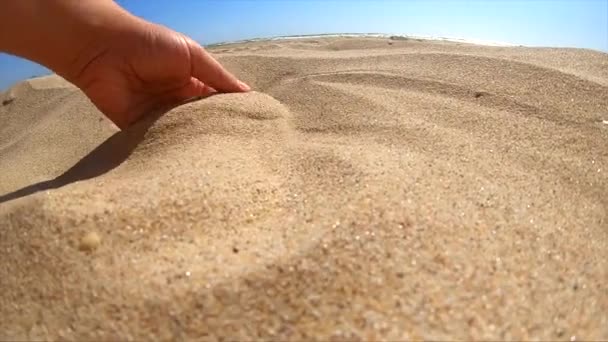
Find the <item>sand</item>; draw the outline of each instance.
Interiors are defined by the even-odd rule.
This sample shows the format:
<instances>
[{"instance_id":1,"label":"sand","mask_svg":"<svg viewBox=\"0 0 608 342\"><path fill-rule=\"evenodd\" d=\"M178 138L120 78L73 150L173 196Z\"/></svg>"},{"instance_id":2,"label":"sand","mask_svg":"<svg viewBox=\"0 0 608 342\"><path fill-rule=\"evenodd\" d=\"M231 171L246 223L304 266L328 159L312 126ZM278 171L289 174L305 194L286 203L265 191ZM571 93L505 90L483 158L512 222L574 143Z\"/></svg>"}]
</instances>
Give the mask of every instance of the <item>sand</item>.
<instances>
[{"instance_id":1,"label":"sand","mask_svg":"<svg viewBox=\"0 0 608 342\"><path fill-rule=\"evenodd\" d=\"M121 133L76 89L56 76L25 81L0 95L0 234L0 339L95 340L203 339L344 340L480 339L487 340L608 340L608 54L588 50L481 46L455 43L377 38L326 38L259 42L221 46L210 51L256 91L250 93L221 95L182 105L160 116L152 116Z\"/></svg>"}]
</instances>

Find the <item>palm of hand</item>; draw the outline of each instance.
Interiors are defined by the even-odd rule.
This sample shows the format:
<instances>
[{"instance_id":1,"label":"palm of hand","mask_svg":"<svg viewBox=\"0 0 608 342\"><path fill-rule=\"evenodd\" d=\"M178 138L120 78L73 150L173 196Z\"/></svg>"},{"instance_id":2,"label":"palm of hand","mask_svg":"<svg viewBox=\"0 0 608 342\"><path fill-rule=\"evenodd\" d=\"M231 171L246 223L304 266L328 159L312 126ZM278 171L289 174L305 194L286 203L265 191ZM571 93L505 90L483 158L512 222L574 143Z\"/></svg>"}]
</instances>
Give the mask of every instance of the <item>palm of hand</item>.
<instances>
[{"instance_id":1,"label":"palm of hand","mask_svg":"<svg viewBox=\"0 0 608 342\"><path fill-rule=\"evenodd\" d=\"M216 91L231 92L246 91L250 89L225 70L195 42L180 34L156 25L148 25L124 37L103 44L104 48L99 49L79 74L75 82L99 109L119 127L124 128L152 110L169 107L196 96L206 96Z\"/></svg>"}]
</instances>

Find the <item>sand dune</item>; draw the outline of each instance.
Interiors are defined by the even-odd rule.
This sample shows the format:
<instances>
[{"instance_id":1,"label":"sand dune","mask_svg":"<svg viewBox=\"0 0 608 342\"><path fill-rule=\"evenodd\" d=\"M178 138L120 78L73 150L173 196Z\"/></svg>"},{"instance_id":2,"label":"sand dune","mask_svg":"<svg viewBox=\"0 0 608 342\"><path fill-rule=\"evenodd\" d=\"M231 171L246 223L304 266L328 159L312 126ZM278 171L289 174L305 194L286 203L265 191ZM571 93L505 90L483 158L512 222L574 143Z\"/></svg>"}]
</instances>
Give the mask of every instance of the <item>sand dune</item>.
<instances>
[{"instance_id":1,"label":"sand dune","mask_svg":"<svg viewBox=\"0 0 608 342\"><path fill-rule=\"evenodd\" d=\"M383 339L608 340L608 124L608 55L586 50L476 46L456 43L362 38L317 38L300 40L258 42L220 46L212 50L220 60L257 91L246 94L219 95L177 107L161 116L151 117L120 133L83 95L56 76L25 81L0 96L0 250L0 339L134 340L159 339ZM87 234L100 238L82 241Z\"/></svg>"}]
</instances>

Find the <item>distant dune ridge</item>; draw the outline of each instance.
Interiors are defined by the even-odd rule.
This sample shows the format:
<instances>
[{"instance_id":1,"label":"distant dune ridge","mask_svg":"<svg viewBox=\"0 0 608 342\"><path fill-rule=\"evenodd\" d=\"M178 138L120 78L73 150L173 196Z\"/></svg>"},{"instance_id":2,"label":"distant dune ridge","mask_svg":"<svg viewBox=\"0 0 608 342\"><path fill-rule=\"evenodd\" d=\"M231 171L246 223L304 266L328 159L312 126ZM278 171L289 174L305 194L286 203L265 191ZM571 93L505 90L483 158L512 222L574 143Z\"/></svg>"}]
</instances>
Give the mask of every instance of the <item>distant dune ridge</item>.
<instances>
[{"instance_id":1,"label":"distant dune ridge","mask_svg":"<svg viewBox=\"0 0 608 342\"><path fill-rule=\"evenodd\" d=\"M246 43L277 40L297 40L304 39L308 40L316 38L387 38L393 40L411 40L424 41L447 42L454 42L490 46L516 46L516 44L501 42L451 37L439 37L433 36L411 35L392 34L382 33L330 33L326 34L311 34L301 35L279 36L268 38L259 38L249 39L233 42L220 42L207 45L207 47L211 47L211 48L223 45L227 45L237 43Z\"/></svg>"},{"instance_id":2,"label":"distant dune ridge","mask_svg":"<svg viewBox=\"0 0 608 342\"><path fill-rule=\"evenodd\" d=\"M460 43L360 37L318 37L294 40L272 40L217 46L211 49L221 62L255 89L252 93L219 95L182 105L160 116L151 117L120 133L79 91L57 76L28 80L0 95L0 339L93 340L200 339L347 340L463 340L608 340L608 55L591 50L479 46Z\"/></svg>"}]
</instances>

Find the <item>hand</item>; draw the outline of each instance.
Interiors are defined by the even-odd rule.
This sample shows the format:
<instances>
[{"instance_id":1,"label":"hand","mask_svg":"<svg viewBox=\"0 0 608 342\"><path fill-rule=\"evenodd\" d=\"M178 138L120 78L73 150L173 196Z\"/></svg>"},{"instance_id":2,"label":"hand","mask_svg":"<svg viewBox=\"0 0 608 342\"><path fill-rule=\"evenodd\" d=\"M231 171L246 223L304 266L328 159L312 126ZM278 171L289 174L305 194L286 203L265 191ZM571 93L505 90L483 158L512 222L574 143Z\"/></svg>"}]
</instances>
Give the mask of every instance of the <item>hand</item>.
<instances>
[{"instance_id":1,"label":"hand","mask_svg":"<svg viewBox=\"0 0 608 342\"><path fill-rule=\"evenodd\" d=\"M80 88L102 112L120 128L125 128L143 115L151 111L171 107L193 97L206 96L216 92L241 92L251 90L248 86L238 80L226 70L196 42L181 34L131 15L111 0L45 0L41 1L8 1L0 12L0 32L18 32L18 34L0 34L0 50L30 59L46 66Z\"/></svg>"},{"instance_id":2,"label":"hand","mask_svg":"<svg viewBox=\"0 0 608 342\"><path fill-rule=\"evenodd\" d=\"M151 110L173 106L193 97L206 96L216 92L241 92L251 90L248 86L238 80L224 68L198 44L189 38L164 27L141 21L136 27L117 37L105 41L95 46L91 59L82 70L77 73L71 81L79 87L101 111L119 127L124 128Z\"/></svg>"}]
</instances>

